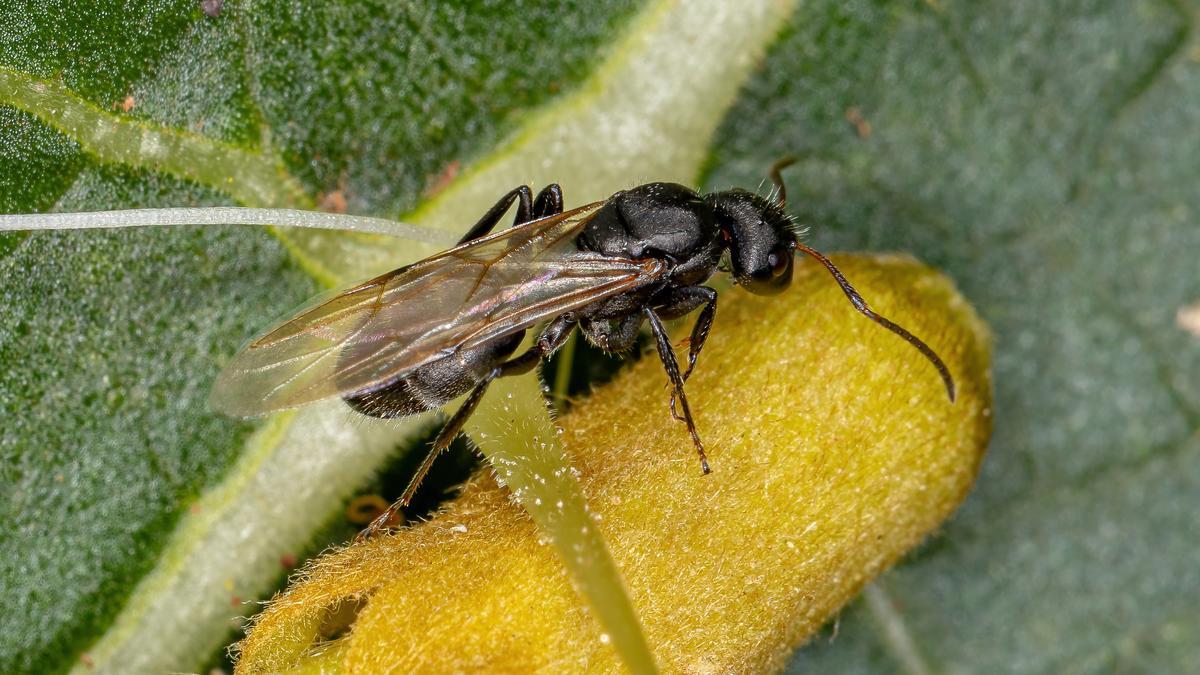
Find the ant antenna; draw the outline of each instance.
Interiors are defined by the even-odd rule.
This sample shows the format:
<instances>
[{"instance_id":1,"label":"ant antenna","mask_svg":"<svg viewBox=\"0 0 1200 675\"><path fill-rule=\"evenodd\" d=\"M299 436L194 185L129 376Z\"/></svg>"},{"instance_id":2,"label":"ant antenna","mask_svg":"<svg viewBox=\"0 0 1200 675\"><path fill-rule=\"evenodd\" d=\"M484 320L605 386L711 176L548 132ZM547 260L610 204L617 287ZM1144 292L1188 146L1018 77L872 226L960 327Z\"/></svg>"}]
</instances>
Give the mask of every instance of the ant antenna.
<instances>
[{"instance_id":1,"label":"ant antenna","mask_svg":"<svg viewBox=\"0 0 1200 675\"><path fill-rule=\"evenodd\" d=\"M946 365L931 347L904 328L870 309L867 303L836 266L822 253L797 241L796 246L799 250L814 258L827 268L855 308L873 321L899 336L909 343L925 356L937 370L945 385L949 399L953 404L956 394L954 381ZM795 156L785 156L774 163L769 170L769 177L777 190L776 204L781 208L786 207L786 188L780 172L797 161Z\"/></svg>"},{"instance_id":2,"label":"ant antenna","mask_svg":"<svg viewBox=\"0 0 1200 675\"><path fill-rule=\"evenodd\" d=\"M837 267L823 254L797 241L796 245L799 250L816 259L828 269L850 301L858 311L880 325L901 337L923 354L937 370L945 385L949 399L953 403L955 399L955 383L947 367L937 354L924 342L904 328L871 310L864 299L853 287ZM772 168L772 180L777 180L779 167L786 160L782 160Z\"/></svg>"},{"instance_id":3,"label":"ant antenna","mask_svg":"<svg viewBox=\"0 0 1200 675\"><path fill-rule=\"evenodd\" d=\"M776 200L776 204L781 208L786 207L786 188L781 176L781 171L797 161L796 157L792 156L785 156L774 163L769 170L769 176L777 191Z\"/></svg>"}]
</instances>

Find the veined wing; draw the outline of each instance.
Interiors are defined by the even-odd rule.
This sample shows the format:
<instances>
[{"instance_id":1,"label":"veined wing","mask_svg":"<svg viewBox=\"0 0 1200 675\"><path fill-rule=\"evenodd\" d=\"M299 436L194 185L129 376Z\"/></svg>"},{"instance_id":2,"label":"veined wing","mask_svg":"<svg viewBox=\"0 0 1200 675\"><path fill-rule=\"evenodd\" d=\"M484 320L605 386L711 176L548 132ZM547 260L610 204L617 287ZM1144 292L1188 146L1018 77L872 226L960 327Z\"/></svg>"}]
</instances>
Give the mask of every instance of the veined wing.
<instances>
[{"instance_id":1,"label":"veined wing","mask_svg":"<svg viewBox=\"0 0 1200 675\"><path fill-rule=\"evenodd\" d=\"M578 250L575 238L603 202L599 202L492 234L317 300L245 346L222 371L214 386L211 405L219 411L238 416L251 416L301 405L336 395L357 395L376 390L428 362L532 326L537 323L659 279L666 270L661 262L615 258Z\"/></svg>"}]
</instances>

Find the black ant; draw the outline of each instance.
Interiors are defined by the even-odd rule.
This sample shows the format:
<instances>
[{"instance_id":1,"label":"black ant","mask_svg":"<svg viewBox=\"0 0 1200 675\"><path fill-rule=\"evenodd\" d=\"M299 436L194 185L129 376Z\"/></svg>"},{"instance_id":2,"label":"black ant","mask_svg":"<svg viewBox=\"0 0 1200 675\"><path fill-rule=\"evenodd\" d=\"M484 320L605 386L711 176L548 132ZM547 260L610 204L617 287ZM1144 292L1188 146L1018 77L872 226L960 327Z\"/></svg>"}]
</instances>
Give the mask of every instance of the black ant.
<instances>
[{"instance_id":1,"label":"black ant","mask_svg":"<svg viewBox=\"0 0 1200 675\"><path fill-rule=\"evenodd\" d=\"M235 415L256 415L338 395L359 413L382 418L402 417L441 407L458 396L470 394L440 432L401 498L363 532L377 532L408 502L435 459L459 433L494 378L527 372L562 346L577 326L588 340L606 352L624 352L635 345L642 323L648 323L673 389L670 404L672 415L686 424L705 472L711 471L684 390L714 322L718 293L705 284L724 261L737 284L756 294L777 294L789 285L796 250L824 264L857 310L910 343L935 366L953 402L955 384L945 364L925 342L872 310L827 256L797 241L797 231L785 211L786 191L779 172L791 162L786 159L770 169L776 195L769 199L740 188L703 195L680 184L656 182L621 191L604 200L564 212L561 187L552 183L534 197L526 185L505 194L464 236L457 247L357 285L307 307L244 348L218 378L213 398L216 408ZM686 370L680 367L662 322L701 310L691 333ZM528 328L548 321L530 350L512 357ZM491 232L514 202L518 204L512 229Z\"/></svg>"}]
</instances>

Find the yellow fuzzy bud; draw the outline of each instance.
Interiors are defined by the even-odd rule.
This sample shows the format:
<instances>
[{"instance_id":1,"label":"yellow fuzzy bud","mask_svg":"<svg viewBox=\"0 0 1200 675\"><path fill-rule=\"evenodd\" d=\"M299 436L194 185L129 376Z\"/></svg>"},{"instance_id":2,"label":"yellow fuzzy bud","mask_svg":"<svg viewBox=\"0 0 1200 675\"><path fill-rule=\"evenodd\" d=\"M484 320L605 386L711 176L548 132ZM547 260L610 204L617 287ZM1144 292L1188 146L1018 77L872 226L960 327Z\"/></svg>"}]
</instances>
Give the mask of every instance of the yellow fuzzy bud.
<instances>
[{"instance_id":1,"label":"yellow fuzzy bud","mask_svg":"<svg viewBox=\"0 0 1200 675\"><path fill-rule=\"evenodd\" d=\"M655 657L666 672L742 672L781 668L792 651L872 579L937 527L964 498L976 475L990 431L991 392L987 330L947 279L907 258L839 256L835 260L874 308L928 342L947 363L960 389L953 405L933 367L906 342L855 312L823 268L800 259L792 289L779 296L755 297L736 289L723 292L714 329L687 390L714 472L704 477L684 427L669 416L667 382L658 359L651 353L561 418L565 441L592 511L621 571ZM574 591L561 563L527 516L487 474L475 480L433 521L322 556L293 587L272 602L241 646L240 673L297 670L336 672L614 672L620 669L616 653Z\"/></svg>"}]
</instances>

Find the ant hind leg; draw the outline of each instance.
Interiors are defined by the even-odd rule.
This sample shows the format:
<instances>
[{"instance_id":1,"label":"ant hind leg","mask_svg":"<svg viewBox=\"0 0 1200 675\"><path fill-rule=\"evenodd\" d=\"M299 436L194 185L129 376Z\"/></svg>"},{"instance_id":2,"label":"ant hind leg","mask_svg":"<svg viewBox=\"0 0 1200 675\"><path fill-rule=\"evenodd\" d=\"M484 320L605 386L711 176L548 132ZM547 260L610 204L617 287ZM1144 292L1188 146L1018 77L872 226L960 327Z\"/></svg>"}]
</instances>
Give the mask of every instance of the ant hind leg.
<instances>
[{"instance_id":1,"label":"ant hind leg","mask_svg":"<svg viewBox=\"0 0 1200 675\"><path fill-rule=\"evenodd\" d=\"M528 372L539 362L550 355L564 344L575 324L575 320L567 316L560 316L547 326L530 349L518 356L503 362L491 369L474 387L465 401L440 431L401 497L362 531L355 540L360 541L386 530L397 514L410 503L418 488L439 455L446 450L462 430L470 416L475 412L488 387L495 378Z\"/></svg>"},{"instance_id":2,"label":"ant hind leg","mask_svg":"<svg viewBox=\"0 0 1200 675\"><path fill-rule=\"evenodd\" d=\"M560 186L556 183L551 183L539 192L533 203L532 212L532 219L538 219L562 213L564 206L563 194Z\"/></svg>"},{"instance_id":3,"label":"ant hind leg","mask_svg":"<svg viewBox=\"0 0 1200 675\"><path fill-rule=\"evenodd\" d=\"M458 242L461 245L486 235L491 231L511 206L514 200L518 202L514 225L532 220L533 207L531 190L528 186L522 185L503 195Z\"/></svg>"},{"instance_id":4,"label":"ant hind leg","mask_svg":"<svg viewBox=\"0 0 1200 675\"><path fill-rule=\"evenodd\" d=\"M550 184L540 191L535 200L529 187L523 185L513 189L500 198L457 243L461 245L486 235L491 232L516 199L517 207L513 225L515 227L531 221L561 213L563 208L562 190L558 184Z\"/></svg>"},{"instance_id":5,"label":"ant hind leg","mask_svg":"<svg viewBox=\"0 0 1200 675\"><path fill-rule=\"evenodd\" d=\"M448 448L461 431L466 422L474 412L491 382L496 376L494 371L477 384L464 402L444 426L430 447L426 455L400 498L390 505L386 511L375 519L356 537L356 541L362 541L388 529L398 513L410 503L418 488L439 455Z\"/></svg>"}]
</instances>

